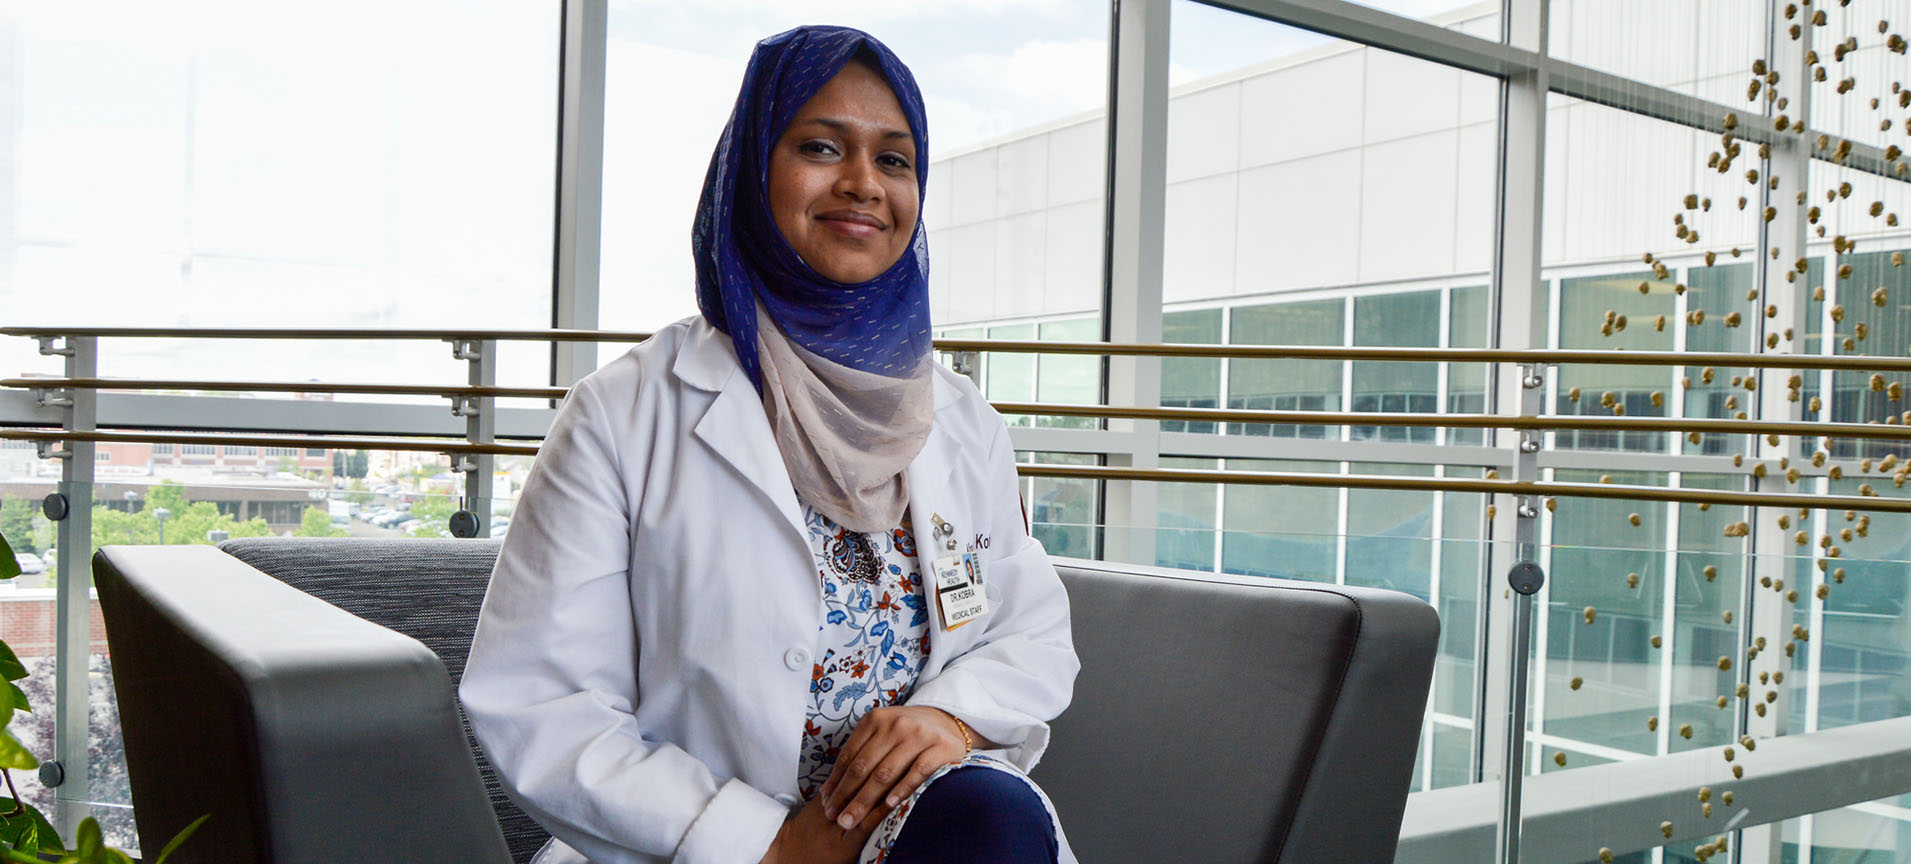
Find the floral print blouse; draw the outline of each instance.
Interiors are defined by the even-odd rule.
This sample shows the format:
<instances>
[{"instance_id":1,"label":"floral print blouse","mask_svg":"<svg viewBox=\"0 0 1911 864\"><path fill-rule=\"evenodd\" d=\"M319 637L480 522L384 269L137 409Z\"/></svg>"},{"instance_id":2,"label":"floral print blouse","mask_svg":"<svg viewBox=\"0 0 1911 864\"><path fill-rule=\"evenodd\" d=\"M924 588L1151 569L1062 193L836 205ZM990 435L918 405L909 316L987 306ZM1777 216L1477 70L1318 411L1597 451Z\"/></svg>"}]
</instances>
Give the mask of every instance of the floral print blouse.
<instances>
[{"instance_id":1,"label":"floral print blouse","mask_svg":"<svg viewBox=\"0 0 1911 864\"><path fill-rule=\"evenodd\" d=\"M868 534L844 529L805 503L803 514L820 581L824 606L811 682L812 707L804 727L797 786L804 800L812 799L831 774L838 753L862 717L875 708L905 703L929 650L929 615L911 523L905 513L901 526L886 533Z\"/></svg>"}]
</instances>

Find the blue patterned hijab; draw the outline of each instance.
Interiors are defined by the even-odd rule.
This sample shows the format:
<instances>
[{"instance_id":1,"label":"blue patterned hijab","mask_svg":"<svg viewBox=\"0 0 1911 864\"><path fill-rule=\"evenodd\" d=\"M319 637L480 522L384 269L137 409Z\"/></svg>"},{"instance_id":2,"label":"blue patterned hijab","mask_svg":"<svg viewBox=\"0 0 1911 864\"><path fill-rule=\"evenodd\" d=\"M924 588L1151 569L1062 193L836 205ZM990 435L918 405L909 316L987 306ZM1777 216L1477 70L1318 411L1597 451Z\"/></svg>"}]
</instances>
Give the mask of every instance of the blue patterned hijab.
<instances>
[{"instance_id":1,"label":"blue patterned hijab","mask_svg":"<svg viewBox=\"0 0 1911 864\"><path fill-rule=\"evenodd\" d=\"M909 503L906 470L926 441L933 422L933 385L927 281L929 263L924 229L918 215L908 250L882 274L861 284L842 284L821 275L799 257L775 224L769 201L769 165L773 148L801 108L848 63L860 59L876 67L895 94L915 140L918 195L925 193L928 157L926 116L914 76L888 48L865 32L841 27L800 27L758 42L745 73L737 103L712 157L693 229L699 307L706 320L729 336L744 372L762 398L775 442L799 499L844 528L867 533L896 529Z\"/></svg>"},{"instance_id":2,"label":"blue patterned hijab","mask_svg":"<svg viewBox=\"0 0 1911 864\"><path fill-rule=\"evenodd\" d=\"M823 277L799 258L774 223L768 202L769 159L772 149L801 107L858 53L874 60L902 107L915 140L918 193L926 192L928 156L927 124L922 98L911 71L884 45L868 33L845 27L805 25L759 41L745 72L737 102L710 162L692 233L699 307L704 317L731 338L742 367L761 393L764 385L757 347L758 303L792 343L820 358L853 369L896 378L915 374L930 351L927 244L920 217L914 227L910 250L885 272L868 282L848 286Z\"/></svg>"}]
</instances>

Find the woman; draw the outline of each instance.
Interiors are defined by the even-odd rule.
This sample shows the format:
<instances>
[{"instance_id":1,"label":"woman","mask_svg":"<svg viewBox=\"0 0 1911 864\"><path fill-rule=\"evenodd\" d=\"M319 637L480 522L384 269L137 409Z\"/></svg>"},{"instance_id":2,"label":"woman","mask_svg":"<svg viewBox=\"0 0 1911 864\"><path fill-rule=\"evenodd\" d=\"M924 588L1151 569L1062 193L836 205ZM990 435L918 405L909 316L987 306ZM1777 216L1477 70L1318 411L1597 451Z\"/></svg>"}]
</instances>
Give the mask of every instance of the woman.
<instances>
[{"instance_id":1,"label":"woman","mask_svg":"<svg viewBox=\"0 0 1911 864\"><path fill-rule=\"evenodd\" d=\"M1038 760L1077 671L1064 592L1040 544L1028 536L1005 424L967 382L930 358L925 233L919 219L927 156L922 100L908 69L873 36L843 28L799 28L760 42L710 167L694 231L701 316L673 324L576 385L560 410L522 495L487 595L460 691L474 730L516 801L555 835L539 862L1073 861L1046 799L1022 774Z\"/></svg>"}]
</instances>

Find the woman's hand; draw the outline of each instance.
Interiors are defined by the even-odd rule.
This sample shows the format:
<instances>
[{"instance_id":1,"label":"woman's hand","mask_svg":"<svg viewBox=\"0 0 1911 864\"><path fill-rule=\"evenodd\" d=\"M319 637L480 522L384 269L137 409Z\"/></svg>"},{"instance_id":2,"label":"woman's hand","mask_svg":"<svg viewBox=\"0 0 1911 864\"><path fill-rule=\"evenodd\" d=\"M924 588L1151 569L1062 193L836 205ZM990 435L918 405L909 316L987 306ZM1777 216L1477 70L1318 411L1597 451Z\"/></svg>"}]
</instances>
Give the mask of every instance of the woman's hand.
<instances>
[{"instance_id":1,"label":"woman's hand","mask_svg":"<svg viewBox=\"0 0 1911 864\"><path fill-rule=\"evenodd\" d=\"M964 736L954 717L938 709L918 706L895 706L873 709L859 723L839 754L835 768L815 799L823 803L824 814L842 831L859 824L874 811L886 812L897 805L941 766L961 759L967 752Z\"/></svg>"},{"instance_id":2,"label":"woman's hand","mask_svg":"<svg viewBox=\"0 0 1911 864\"><path fill-rule=\"evenodd\" d=\"M866 841L886 813L874 814L847 832L825 817L820 795L805 804L795 815L785 821L760 864L852 864L857 860Z\"/></svg>"}]
</instances>

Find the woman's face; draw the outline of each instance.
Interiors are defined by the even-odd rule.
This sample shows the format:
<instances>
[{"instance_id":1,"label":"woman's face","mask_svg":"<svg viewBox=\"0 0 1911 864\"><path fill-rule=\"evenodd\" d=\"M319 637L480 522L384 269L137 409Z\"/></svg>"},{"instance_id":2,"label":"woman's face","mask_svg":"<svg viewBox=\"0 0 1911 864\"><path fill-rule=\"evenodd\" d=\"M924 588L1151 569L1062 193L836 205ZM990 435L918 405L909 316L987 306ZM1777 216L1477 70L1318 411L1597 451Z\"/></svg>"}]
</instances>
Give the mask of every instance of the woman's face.
<instances>
[{"instance_id":1,"label":"woman's face","mask_svg":"<svg viewBox=\"0 0 1911 864\"><path fill-rule=\"evenodd\" d=\"M769 205L777 228L801 258L822 276L845 284L863 283L885 272L909 249L920 205L916 168L916 144L897 98L881 74L860 62L850 62L800 109L771 152L769 171Z\"/></svg>"}]
</instances>

